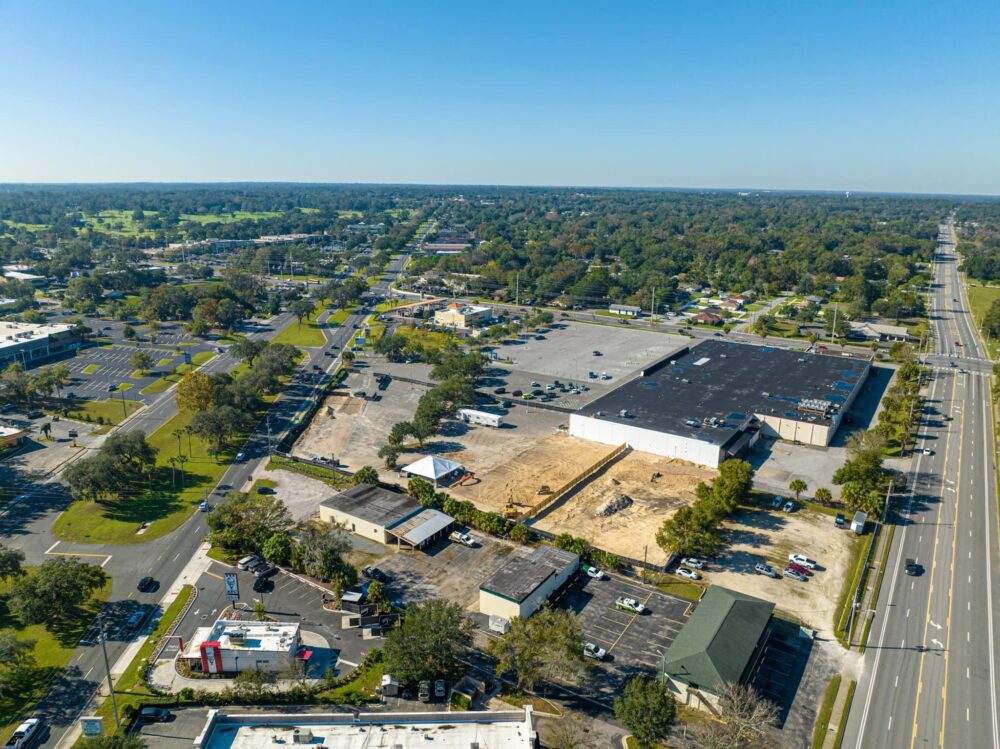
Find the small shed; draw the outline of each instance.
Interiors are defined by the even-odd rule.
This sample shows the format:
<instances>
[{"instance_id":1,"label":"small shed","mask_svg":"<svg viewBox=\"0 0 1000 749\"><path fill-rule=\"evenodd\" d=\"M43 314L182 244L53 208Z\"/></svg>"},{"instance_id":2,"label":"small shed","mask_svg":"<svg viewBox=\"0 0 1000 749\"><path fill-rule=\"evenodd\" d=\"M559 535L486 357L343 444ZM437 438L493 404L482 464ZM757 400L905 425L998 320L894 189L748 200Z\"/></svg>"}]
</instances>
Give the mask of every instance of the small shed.
<instances>
[{"instance_id":1,"label":"small shed","mask_svg":"<svg viewBox=\"0 0 1000 749\"><path fill-rule=\"evenodd\" d=\"M851 523L851 530L860 535L864 533L864 531L867 519L867 514L858 510L854 516Z\"/></svg>"},{"instance_id":2,"label":"small shed","mask_svg":"<svg viewBox=\"0 0 1000 749\"><path fill-rule=\"evenodd\" d=\"M408 465L401 470L404 477L416 476L431 481L436 487L440 485L449 485L466 473L464 466L456 462L437 456L426 456Z\"/></svg>"},{"instance_id":3,"label":"small shed","mask_svg":"<svg viewBox=\"0 0 1000 749\"><path fill-rule=\"evenodd\" d=\"M641 308L637 306L620 304L611 304L608 309L609 313L617 315L632 317L638 317L641 312Z\"/></svg>"}]
</instances>

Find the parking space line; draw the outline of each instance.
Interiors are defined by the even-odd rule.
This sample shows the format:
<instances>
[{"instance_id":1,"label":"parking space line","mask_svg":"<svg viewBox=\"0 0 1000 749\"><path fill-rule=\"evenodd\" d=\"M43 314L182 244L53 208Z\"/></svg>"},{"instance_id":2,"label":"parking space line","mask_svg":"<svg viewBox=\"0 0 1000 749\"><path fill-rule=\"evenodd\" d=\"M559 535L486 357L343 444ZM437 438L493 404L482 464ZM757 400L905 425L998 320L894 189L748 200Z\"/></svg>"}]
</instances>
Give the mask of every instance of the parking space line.
<instances>
[{"instance_id":1,"label":"parking space line","mask_svg":"<svg viewBox=\"0 0 1000 749\"><path fill-rule=\"evenodd\" d=\"M611 630L600 626L596 624L592 624L591 628L600 630L604 632L607 632L615 636L617 636L621 633L622 629L616 630Z\"/></svg>"},{"instance_id":2,"label":"parking space line","mask_svg":"<svg viewBox=\"0 0 1000 749\"><path fill-rule=\"evenodd\" d=\"M224 580L222 576L209 570L206 570L205 574L220 580Z\"/></svg>"}]
</instances>

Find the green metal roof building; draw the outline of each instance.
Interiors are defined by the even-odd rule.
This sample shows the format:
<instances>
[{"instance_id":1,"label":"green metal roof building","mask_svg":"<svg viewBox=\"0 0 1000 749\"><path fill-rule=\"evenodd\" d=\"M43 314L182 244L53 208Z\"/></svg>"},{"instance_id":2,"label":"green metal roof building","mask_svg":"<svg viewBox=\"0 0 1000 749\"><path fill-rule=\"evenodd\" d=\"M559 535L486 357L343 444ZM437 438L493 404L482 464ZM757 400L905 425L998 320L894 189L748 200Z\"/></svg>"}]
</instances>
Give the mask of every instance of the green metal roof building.
<instances>
[{"instance_id":1,"label":"green metal roof building","mask_svg":"<svg viewBox=\"0 0 1000 749\"><path fill-rule=\"evenodd\" d=\"M713 710L716 706L715 698L725 683L741 683L749 679L756 667L769 631L768 627L774 607L772 603L719 586L711 586L698 604L694 612L666 651L663 662L663 675L679 694L681 703Z\"/></svg>"}]
</instances>

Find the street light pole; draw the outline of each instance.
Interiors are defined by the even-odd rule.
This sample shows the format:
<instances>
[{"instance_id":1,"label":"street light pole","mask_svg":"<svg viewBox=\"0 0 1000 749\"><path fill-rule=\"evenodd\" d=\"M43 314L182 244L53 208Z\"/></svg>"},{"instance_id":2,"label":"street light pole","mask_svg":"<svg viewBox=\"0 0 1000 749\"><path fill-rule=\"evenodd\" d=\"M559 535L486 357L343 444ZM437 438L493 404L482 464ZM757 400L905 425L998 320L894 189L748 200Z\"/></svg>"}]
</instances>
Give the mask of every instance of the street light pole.
<instances>
[{"instance_id":1,"label":"street light pole","mask_svg":"<svg viewBox=\"0 0 1000 749\"><path fill-rule=\"evenodd\" d=\"M102 647L103 657L105 666L109 692L112 703L116 726L120 728L120 720L114 690L113 684L106 647L106 633L104 620L100 618L100 633L99 637Z\"/></svg>"}]
</instances>

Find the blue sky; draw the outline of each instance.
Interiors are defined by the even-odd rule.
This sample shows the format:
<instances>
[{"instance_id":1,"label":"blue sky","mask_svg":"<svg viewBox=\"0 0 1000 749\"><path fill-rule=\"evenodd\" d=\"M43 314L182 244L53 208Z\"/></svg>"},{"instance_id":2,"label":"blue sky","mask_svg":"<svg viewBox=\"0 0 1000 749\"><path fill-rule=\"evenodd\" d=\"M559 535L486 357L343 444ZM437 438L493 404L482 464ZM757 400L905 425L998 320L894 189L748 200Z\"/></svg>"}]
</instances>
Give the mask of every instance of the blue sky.
<instances>
[{"instance_id":1,"label":"blue sky","mask_svg":"<svg viewBox=\"0 0 1000 749\"><path fill-rule=\"evenodd\" d=\"M478 2L74 2L0 0L0 182L285 180L290 181L802 188L998 194L1000 189L1000 59L996 46L1000 3L852 2Z\"/></svg>"}]
</instances>

